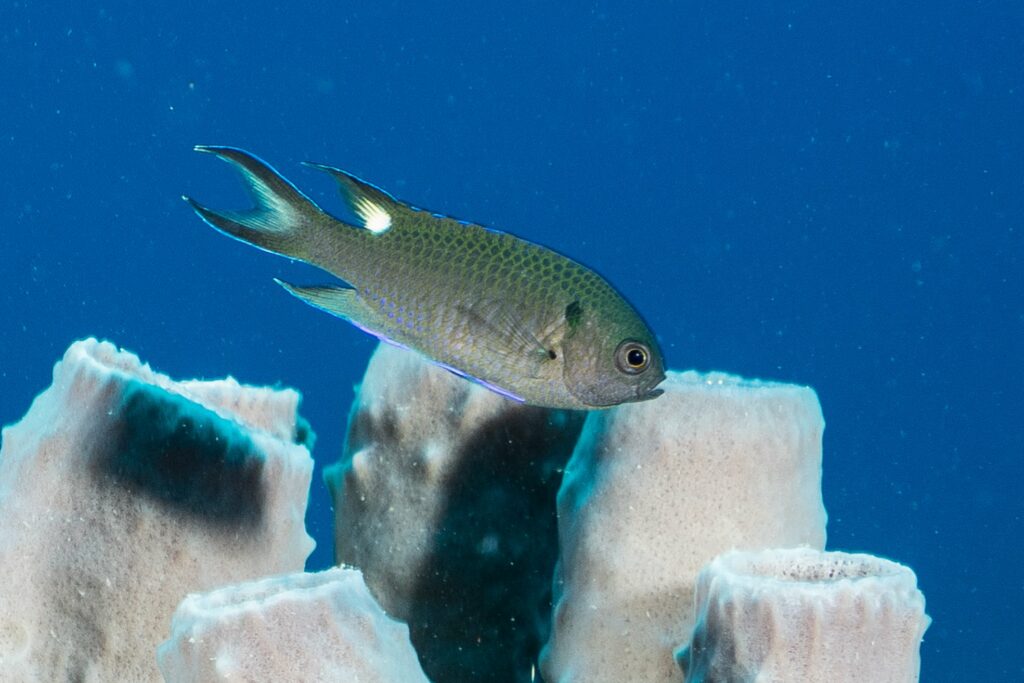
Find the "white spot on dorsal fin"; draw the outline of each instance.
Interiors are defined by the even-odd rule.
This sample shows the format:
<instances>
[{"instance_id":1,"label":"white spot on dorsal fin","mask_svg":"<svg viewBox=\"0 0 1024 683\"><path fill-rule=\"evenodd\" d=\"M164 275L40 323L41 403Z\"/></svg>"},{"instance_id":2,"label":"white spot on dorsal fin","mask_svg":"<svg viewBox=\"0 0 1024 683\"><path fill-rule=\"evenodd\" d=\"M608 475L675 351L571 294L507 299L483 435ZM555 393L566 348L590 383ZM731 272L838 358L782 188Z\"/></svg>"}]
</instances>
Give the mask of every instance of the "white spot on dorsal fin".
<instances>
[{"instance_id":1,"label":"white spot on dorsal fin","mask_svg":"<svg viewBox=\"0 0 1024 683\"><path fill-rule=\"evenodd\" d=\"M392 216L383 206L371 200L364 195L358 195L353 200L353 210L363 223L363 227L376 234L380 234L386 231L392 227Z\"/></svg>"}]
</instances>

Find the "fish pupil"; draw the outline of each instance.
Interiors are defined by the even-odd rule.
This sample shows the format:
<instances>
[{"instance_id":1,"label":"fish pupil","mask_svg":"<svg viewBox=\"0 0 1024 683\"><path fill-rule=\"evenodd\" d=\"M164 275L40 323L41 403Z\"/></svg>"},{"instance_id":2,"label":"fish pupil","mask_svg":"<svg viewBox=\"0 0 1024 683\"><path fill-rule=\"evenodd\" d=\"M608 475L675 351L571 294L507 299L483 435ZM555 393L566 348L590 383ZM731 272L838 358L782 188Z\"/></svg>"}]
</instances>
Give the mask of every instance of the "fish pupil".
<instances>
[{"instance_id":1,"label":"fish pupil","mask_svg":"<svg viewBox=\"0 0 1024 683\"><path fill-rule=\"evenodd\" d=\"M553 349L549 349L547 353L548 353L548 355L549 359L553 360L557 359L557 354L555 350Z\"/></svg>"},{"instance_id":2,"label":"fish pupil","mask_svg":"<svg viewBox=\"0 0 1024 683\"><path fill-rule=\"evenodd\" d=\"M638 374L643 372L648 368L650 361L650 354L647 348L641 343L631 340L625 340L617 348L615 354L615 363L619 370L625 373L632 375Z\"/></svg>"}]
</instances>

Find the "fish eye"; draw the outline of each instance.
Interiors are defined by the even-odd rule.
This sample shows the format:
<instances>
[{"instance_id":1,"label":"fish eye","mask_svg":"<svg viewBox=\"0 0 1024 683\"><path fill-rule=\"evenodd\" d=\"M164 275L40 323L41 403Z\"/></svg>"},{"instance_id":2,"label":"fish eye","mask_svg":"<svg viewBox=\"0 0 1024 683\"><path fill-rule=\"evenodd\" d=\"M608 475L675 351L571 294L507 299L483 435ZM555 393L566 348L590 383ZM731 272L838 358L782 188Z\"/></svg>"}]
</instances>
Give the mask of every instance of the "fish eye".
<instances>
[{"instance_id":1,"label":"fish eye","mask_svg":"<svg viewBox=\"0 0 1024 683\"><path fill-rule=\"evenodd\" d=\"M618 369L627 374L637 374L646 370L650 363L650 353L647 347L639 342L628 340L619 345L615 355L615 359Z\"/></svg>"}]
</instances>

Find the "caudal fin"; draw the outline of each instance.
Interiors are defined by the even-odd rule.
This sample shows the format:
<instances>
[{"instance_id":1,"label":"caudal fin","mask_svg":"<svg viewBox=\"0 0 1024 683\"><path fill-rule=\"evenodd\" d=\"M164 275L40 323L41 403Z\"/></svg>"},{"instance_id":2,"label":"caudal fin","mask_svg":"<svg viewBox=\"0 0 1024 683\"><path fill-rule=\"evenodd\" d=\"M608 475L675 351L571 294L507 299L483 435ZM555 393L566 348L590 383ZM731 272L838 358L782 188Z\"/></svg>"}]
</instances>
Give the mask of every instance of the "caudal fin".
<instances>
[{"instance_id":1,"label":"caudal fin","mask_svg":"<svg viewBox=\"0 0 1024 683\"><path fill-rule=\"evenodd\" d=\"M301 259L305 259L304 246L307 241L304 237L318 218L324 215L319 207L267 164L251 154L237 148L210 146L196 146L194 150L212 154L231 163L239 169L256 205L249 210L217 212L210 210L189 197L183 197L203 220L216 229L230 236L271 252Z\"/></svg>"}]
</instances>

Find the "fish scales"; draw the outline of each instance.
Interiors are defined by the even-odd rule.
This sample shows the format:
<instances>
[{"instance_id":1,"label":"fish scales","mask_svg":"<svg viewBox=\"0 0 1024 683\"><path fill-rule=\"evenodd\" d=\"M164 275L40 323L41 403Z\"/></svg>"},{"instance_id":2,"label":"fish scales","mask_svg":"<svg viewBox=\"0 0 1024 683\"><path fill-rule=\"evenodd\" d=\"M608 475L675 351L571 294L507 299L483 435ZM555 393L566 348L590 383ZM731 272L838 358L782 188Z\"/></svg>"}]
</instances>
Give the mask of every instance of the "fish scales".
<instances>
[{"instance_id":1,"label":"fish scales","mask_svg":"<svg viewBox=\"0 0 1024 683\"><path fill-rule=\"evenodd\" d=\"M501 371L522 377L533 371L534 360L528 357L500 357L498 364L487 364L489 344L484 331L473 325L479 319L462 303L477 298L483 301L507 300L513 309L512 316L543 337L546 328L556 323L573 297L573 291L585 291L582 277L573 277L579 265L556 263L550 252L507 235L448 219L438 219L422 212L398 218L394 227L385 234L359 239L368 251L354 249L330 263L318 264L341 275L381 314L383 336L412 348L425 349L439 362L455 368L463 368L467 375L499 381ZM554 399L551 382L539 382L537 390L546 392Z\"/></svg>"},{"instance_id":2,"label":"fish scales","mask_svg":"<svg viewBox=\"0 0 1024 683\"><path fill-rule=\"evenodd\" d=\"M653 334L635 311L608 282L592 270L556 252L511 235L413 208L335 168L313 165L335 176L350 207L364 225L351 225L324 212L265 163L243 151L231 148L201 147L239 167L258 205L249 211L216 213L189 199L198 214L217 229L261 248L307 261L347 282L349 288L284 286L299 298L348 320L379 338L416 350L434 362L512 398L537 405L566 408L596 408L658 396L657 384L664 378L663 361Z\"/></svg>"}]
</instances>

